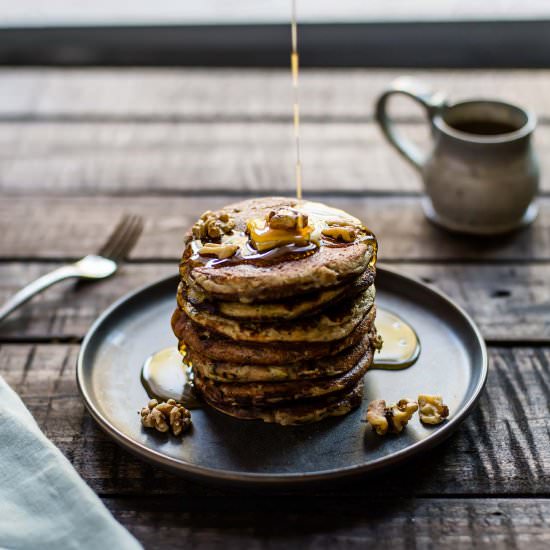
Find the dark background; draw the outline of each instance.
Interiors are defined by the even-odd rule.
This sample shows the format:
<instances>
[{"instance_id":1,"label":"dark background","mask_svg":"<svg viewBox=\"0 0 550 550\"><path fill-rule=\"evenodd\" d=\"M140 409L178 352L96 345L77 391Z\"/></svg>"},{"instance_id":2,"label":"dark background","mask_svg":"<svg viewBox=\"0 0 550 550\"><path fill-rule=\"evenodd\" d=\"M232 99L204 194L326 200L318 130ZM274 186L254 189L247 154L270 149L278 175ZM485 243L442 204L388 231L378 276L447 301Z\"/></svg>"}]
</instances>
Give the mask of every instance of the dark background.
<instances>
[{"instance_id":1,"label":"dark background","mask_svg":"<svg viewBox=\"0 0 550 550\"><path fill-rule=\"evenodd\" d=\"M289 63L290 31L289 24L265 24L129 25L0 26L0 64L9 65L115 66L214 66L287 67ZM330 23L302 23L299 28L301 65L313 67L444 67L450 68L501 67L533 68L550 66L550 20L470 20L466 21L442 21Z\"/></svg>"}]
</instances>

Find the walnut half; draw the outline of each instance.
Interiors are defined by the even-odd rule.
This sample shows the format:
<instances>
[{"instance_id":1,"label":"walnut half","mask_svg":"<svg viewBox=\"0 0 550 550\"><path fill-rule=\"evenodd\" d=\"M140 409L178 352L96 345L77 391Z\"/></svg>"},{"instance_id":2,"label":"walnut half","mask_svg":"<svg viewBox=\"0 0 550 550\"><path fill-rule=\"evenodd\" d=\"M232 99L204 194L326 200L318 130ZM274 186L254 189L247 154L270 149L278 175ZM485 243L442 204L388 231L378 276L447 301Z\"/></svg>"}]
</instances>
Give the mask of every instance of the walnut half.
<instances>
[{"instance_id":1,"label":"walnut half","mask_svg":"<svg viewBox=\"0 0 550 550\"><path fill-rule=\"evenodd\" d=\"M367 410L366 420L373 428L378 435L384 435L389 432L392 433L400 433L406 425L418 408L418 404L408 399L401 399L395 404L387 406L385 400L375 400L370 403Z\"/></svg>"},{"instance_id":2,"label":"walnut half","mask_svg":"<svg viewBox=\"0 0 550 550\"><path fill-rule=\"evenodd\" d=\"M289 231L300 230L308 225L308 217L306 214L302 213L295 209L286 207L281 207L269 212L266 217L266 221L270 229L276 230L285 230Z\"/></svg>"},{"instance_id":3,"label":"walnut half","mask_svg":"<svg viewBox=\"0 0 550 550\"><path fill-rule=\"evenodd\" d=\"M142 408L141 413L141 422L144 427L153 428L164 433L171 429L174 436L177 436L189 429L191 425L191 412L171 398L168 401L159 403L156 399L151 399L146 407Z\"/></svg>"},{"instance_id":4,"label":"walnut half","mask_svg":"<svg viewBox=\"0 0 550 550\"><path fill-rule=\"evenodd\" d=\"M420 421L425 424L436 425L442 423L449 415L449 409L443 402L442 397L438 395L419 395L418 398Z\"/></svg>"},{"instance_id":5,"label":"walnut half","mask_svg":"<svg viewBox=\"0 0 550 550\"><path fill-rule=\"evenodd\" d=\"M334 226L328 227L322 230L322 234L325 236L338 241L342 241L347 243L354 241L357 235L357 229L349 225L347 226Z\"/></svg>"},{"instance_id":6,"label":"walnut half","mask_svg":"<svg viewBox=\"0 0 550 550\"><path fill-rule=\"evenodd\" d=\"M199 255L206 256L214 256L220 259L225 259L230 257L234 255L238 249L238 245L227 243L205 243L198 251Z\"/></svg>"}]
</instances>

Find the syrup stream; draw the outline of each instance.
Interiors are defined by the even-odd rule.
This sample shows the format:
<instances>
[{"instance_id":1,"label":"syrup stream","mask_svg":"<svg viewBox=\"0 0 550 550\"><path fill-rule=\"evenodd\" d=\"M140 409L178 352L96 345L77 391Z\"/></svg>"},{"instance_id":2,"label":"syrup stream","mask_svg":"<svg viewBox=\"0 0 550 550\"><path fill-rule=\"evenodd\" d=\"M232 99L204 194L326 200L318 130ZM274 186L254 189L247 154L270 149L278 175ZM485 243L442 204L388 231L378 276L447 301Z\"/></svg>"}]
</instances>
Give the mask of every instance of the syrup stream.
<instances>
[{"instance_id":1,"label":"syrup stream","mask_svg":"<svg viewBox=\"0 0 550 550\"><path fill-rule=\"evenodd\" d=\"M295 169L296 185L296 198L302 200L302 171L300 149L300 125L298 76L299 74L298 34L296 11L296 0L292 0L291 38L292 45L291 56L291 67L293 91L293 117L294 131L296 150L296 165Z\"/></svg>"}]
</instances>

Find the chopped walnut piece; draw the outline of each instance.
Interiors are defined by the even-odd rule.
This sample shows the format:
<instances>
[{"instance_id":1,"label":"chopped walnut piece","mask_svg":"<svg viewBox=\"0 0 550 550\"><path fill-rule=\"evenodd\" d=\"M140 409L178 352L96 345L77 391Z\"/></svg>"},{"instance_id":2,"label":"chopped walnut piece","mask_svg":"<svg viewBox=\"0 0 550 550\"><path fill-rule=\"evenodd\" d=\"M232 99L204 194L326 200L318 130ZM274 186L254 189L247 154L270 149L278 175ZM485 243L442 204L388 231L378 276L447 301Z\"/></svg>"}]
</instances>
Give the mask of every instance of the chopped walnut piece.
<instances>
[{"instance_id":1,"label":"chopped walnut piece","mask_svg":"<svg viewBox=\"0 0 550 550\"><path fill-rule=\"evenodd\" d=\"M155 398L149 401L148 406L141 409L141 419L143 427L153 428L164 433L171 429L174 436L177 436L189 429L191 425L191 413L182 405L171 398L168 401L159 403Z\"/></svg>"},{"instance_id":2,"label":"chopped walnut piece","mask_svg":"<svg viewBox=\"0 0 550 550\"><path fill-rule=\"evenodd\" d=\"M386 402L383 400L374 400L368 406L366 420L379 435L384 435L387 433L389 425L386 413Z\"/></svg>"},{"instance_id":3,"label":"chopped walnut piece","mask_svg":"<svg viewBox=\"0 0 550 550\"><path fill-rule=\"evenodd\" d=\"M238 245L227 243L207 243L199 249L198 253L203 256L214 256L220 259L225 259L230 257L234 255L238 249Z\"/></svg>"},{"instance_id":4,"label":"chopped walnut piece","mask_svg":"<svg viewBox=\"0 0 550 550\"><path fill-rule=\"evenodd\" d=\"M392 407L392 419L393 431L396 433L400 433L418 409L418 404L414 401L407 399L400 399L397 404Z\"/></svg>"},{"instance_id":5,"label":"chopped walnut piece","mask_svg":"<svg viewBox=\"0 0 550 550\"><path fill-rule=\"evenodd\" d=\"M376 334L371 340L371 344L374 349L380 351L383 347L383 342L384 344L383 338L381 334Z\"/></svg>"},{"instance_id":6,"label":"chopped walnut piece","mask_svg":"<svg viewBox=\"0 0 550 550\"><path fill-rule=\"evenodd\" d=\"M438 395L419 395L418 398L420 421L425 424L436 425L442 423L449 415L449 409L443 402L442 397Z\"/></svg>"},{"instance_id":7,"label":"chopped walnut piece","mask_svg":"<svg viewBox=\"0 0 550 550\"><path fill-rule=\"evenodd\" d=\"M196 239L206 241L219 239L224 235L231 234L235 226L235 222L226 211L220 211L217 215L211 211L206 211L201 216L199 220L193 225L192 230L193 237Z\"/></svg>"},{"instance_id":8,"label":"chopped walnut piece","mask_svg":"<svg viewBox=\"0 0 550 550\"><path fill-rule=\"evenodd\" d=\"M357 235L357 230L355 227L349 226L331 226L326 228L321 231L323 235L333 239L345 242L353 242Z\"/></svg>"},{"instance_id":9,"label":"chopped walnut piece","mask_svg":"<svg viewBox=\"0 0 550 550\"><path fill-rule=\"evenodd\" d=\"M387 406L385 400L375 400L370 403L367 410L366 421L371 425L378 435L384 435L389 432L392 433L400 433L406 425L418 408L418 404L408 399L401 399L396 404Z\"/></svg>"},{"instance_id":10,"label":"chopped walnut piece","mask_svg":"<svg viewBox=\"0 0 550 550\"><path fill-rule=\"evenodd\" d=\"M266 220L270 228L270 229L291 230L299 229L300 230L308 225L308 216L292 208L282 207L267 213Z\"/></svg>"}]
</instances>

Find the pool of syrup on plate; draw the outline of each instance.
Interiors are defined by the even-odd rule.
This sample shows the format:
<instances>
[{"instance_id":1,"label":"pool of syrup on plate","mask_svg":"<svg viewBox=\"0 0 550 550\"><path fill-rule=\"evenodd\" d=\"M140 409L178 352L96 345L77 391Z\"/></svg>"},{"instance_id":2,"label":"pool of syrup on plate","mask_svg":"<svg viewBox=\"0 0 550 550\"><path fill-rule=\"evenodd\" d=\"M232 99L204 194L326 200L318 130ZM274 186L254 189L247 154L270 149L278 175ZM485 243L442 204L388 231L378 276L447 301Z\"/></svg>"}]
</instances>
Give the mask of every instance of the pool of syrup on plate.
<instances>
[{"instance_id":1,"label":"pool of syrup on plate","mask_svg":"<svg viewBox=\"0 0 550 550\"><path fill-rule=\"evenodd\" d=\"M420 354L420 341L415 331L410 324L409 324L396 314L382 308L377 308L376 318L375 323L378 334L383 338L383 345L381 350L375 353L372 369L389 370L401 370L412 366L417 360Z\"/></svg>"},{"instance_id":2,"label":"pool of syrup on plate","mask_svg":"<svg viewBox=\"0 0 550 550\"><path fill-rule=\"evenodd\" d=\"M199 408L203 402L195 395L193 384L193 375L190 364L185 361L185 349L179 350L177 346L173 346L161 350L148 357L142 368L141 375L141 382L149 397L164 401L172 398L189 409Z\"/></svg>"}]
</instances>

